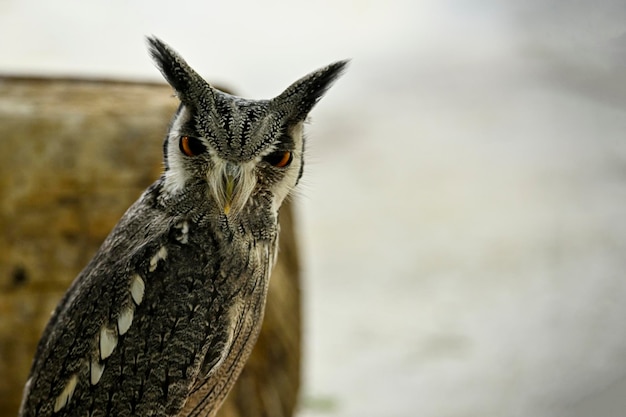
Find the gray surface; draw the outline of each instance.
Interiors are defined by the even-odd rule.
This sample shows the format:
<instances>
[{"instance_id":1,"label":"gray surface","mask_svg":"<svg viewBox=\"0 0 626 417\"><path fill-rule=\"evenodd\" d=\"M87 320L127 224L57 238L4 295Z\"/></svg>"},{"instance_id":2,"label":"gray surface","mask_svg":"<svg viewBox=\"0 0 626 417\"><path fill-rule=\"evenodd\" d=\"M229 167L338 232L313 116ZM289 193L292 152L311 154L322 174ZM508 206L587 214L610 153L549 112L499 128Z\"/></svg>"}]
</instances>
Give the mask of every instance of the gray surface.
<instances>
[{"instance_id":1,"label":"gray surface","mask_svg":"<svg viewBox=\"0 0 626 417\"><path fill-rule=\"evenodd\" d=\"M307 376L302 417L598 416L613 417L626 407L626 325L626 222L626 12L622 2L585 2L527 1L508 8L490 1L403 2L344 2L304 5L296 2L207 6L202 14L118 2L109 10L99 1L96 6L73 5L70 13L39 7L35 17L26 17L27 7L10 0L0 7L0 36L21 41L0 44L0 69L157 77L136 38L153 32L180 49L202 73L230 83L255 98L278 92L286 81L335 59L353 56L353 66L313 113L308 170L299 197L306 264ZM120 19L119 30L102 35L114 19ZM182 15L192 21L181 26Z\"/></svg>"}]
</instances>

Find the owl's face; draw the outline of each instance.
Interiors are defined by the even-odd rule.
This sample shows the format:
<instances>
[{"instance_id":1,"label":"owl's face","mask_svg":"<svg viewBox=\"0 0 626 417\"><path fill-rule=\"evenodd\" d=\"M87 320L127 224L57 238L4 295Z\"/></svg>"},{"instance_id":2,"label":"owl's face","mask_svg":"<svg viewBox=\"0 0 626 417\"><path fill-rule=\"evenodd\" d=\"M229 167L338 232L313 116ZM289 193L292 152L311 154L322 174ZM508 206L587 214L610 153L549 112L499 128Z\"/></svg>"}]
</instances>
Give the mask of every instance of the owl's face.
<instances>
[{"instance_id":1,"label":"owl's face","mask_svg":"<svg viewBox=\"0 0 626 417\"><path fill-rule=\"evenodd\" d=\"M346 62L335 63L312 73L298 80L278 96L270 100L249 100L227 94L215 89L197 74L183 59L164 43L155 38L149 38L149 43L153 57L166 79L175 90L181 102L164 144L165 174L164 189L172 196L183 195L193 189L195 194L204 188L208 200L212 201L225 216L235 217L247 207L258 205L270 206L275 212L302 175L304 142L302 131L303 124L309 112L345 67Z\"/></svg>"},{"instance_id":2,"label":"owl's face","mask_svg":"<svg viewBox=\"0 0 626 417\"><path fill-rule=\"evenodd\" d=\"M232 106L226 119L232 121L232 126L221 126L215 121L203 123L204 115L184 104L180 105L164 144L166 166L165 177L165 188L172 196L192 187L206 187L208 195L225 215L236 217L251 199L259 199L277 209L285 198L297 183L302 173L304 144L302 132L302 123L273 125L268 119L267 103L247 101L230 96Z\"/></svg>"}]
</instances>

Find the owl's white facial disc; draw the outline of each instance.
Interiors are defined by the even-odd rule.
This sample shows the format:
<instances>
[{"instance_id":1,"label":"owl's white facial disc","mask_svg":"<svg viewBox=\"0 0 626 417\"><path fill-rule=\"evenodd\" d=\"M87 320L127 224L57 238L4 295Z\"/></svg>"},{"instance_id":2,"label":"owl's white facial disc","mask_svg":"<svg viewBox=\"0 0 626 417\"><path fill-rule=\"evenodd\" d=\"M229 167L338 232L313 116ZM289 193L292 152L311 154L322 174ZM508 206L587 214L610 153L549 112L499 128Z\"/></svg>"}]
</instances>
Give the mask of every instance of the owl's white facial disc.
<instances>
[{"instance_id":1,"label":"owl's white facial disc","mask_svg":"<svg viewBox=\"0 0 626 417\"><path fill-rule=\"evenodd\" d=\"M298 183L302 170L304 148L303 127L303 121L290 128L289 135L293 140L293 150L291 150L293 160L291 164L285 172L282 180L273 187L274 202L276 210L278 209L284 200Z\"/></svg>"},{"instance_id":2,"label":"owl's white facial disc","mask_svg":"<svg viewBox=\"0 0 626 417\"><path fill-rule=\"evenodd\" d=\"M164 174L164 190L171 195L175 195L184 189L185 185L192 174L186 168L184 158L177 146L177 143L181 135L183 135L182 126L189 122L191 116L189 111L185 106L181 106L174 118L167 136L164 148L166 163L166 170Z\"/></svg>"}]
</instances>

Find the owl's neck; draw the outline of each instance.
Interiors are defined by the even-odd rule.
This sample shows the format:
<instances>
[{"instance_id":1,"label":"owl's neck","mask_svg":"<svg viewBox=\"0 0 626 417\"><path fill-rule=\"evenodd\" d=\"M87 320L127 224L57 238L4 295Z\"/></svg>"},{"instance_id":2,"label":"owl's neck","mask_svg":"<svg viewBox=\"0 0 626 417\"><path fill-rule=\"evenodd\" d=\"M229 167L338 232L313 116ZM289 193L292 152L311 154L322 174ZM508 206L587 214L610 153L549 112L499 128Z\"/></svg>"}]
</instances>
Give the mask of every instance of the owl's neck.
<instances>
[{"instance_id":1,"label":"owl's neck","mask_svg":"<svg viewBox=\"0 0 626 417\"><path fill-rule=\"evenodd\" d=\"M257 195L250 199L241 211L235 215L226 215L213 199L212 194L204 185L192 187L175 195L168 194L163 186L163 177L153 185L154 197L154 203L171 216L189 218L194 223L200 226L204 226L212 230L220 231L223 237L228 241L234 242L240 239L248 240L252 239L259 242L274 242L278 233L278 215L276 206L272 200L272 196L268 194Z\"/></svg>"},{"instance_id":2,"label":"owl's neck","mask_svg":"<svg viewBox=\"0 0 626 417\"><path fill-rule=\"evenodd\" d=\"M230 217L222 213L217 213L217 220L219 229L225 235L233 239L242 238L247 239L251 238L258 242L271 242L275 240L278 232L278 226L277 213L273 211L270 207L260 207L248 208L246 207L237 217Z\"/></svg>"}]
</instances>

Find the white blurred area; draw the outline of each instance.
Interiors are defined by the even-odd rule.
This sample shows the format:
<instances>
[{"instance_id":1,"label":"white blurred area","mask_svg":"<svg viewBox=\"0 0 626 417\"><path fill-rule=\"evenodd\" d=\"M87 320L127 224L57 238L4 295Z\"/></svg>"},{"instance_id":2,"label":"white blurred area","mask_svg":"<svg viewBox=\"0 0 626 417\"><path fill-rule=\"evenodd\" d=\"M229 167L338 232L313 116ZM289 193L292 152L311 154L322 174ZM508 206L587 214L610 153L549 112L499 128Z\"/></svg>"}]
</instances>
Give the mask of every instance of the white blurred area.
<instances>
[{"instance_id":1,"label":"white blurred area","mask_svg":"<svg viewBox=\"0 0 626 417\"><path fill-rule=\"evenodd\" d=\"M350 69L314 110L309 132L309 157L303 186L299 191L301 238L305 265L306 377L300 417L469 417L473 416L538 417L624 417L626 406L626 8L624 1L565 2L559 0L507 2L481 0L369 1L365 0L301 1L58 1L0 0L0 73L71 75L160 80L148 58L142 36L156 34L174 47L206 78L237 88L242 95L258 98L273 96L303 74L337 59L353 57Z\"/></svg>"}]
</instances>

